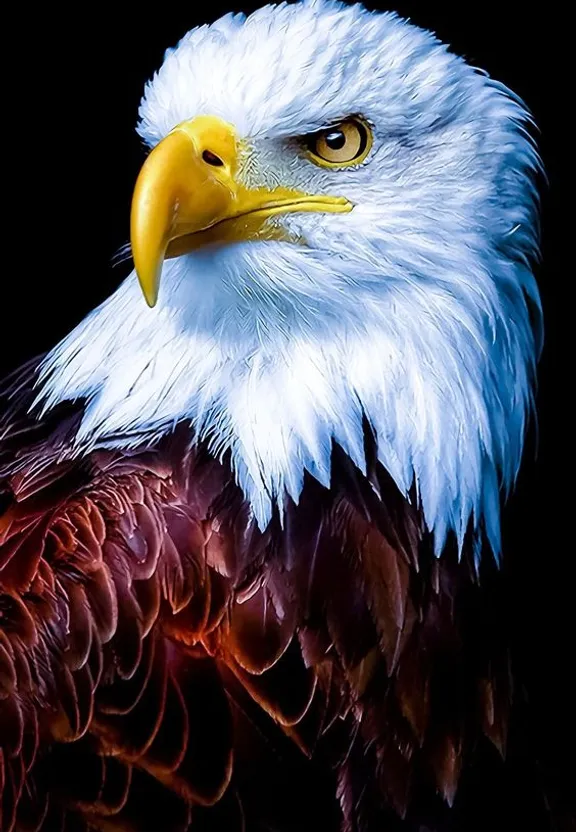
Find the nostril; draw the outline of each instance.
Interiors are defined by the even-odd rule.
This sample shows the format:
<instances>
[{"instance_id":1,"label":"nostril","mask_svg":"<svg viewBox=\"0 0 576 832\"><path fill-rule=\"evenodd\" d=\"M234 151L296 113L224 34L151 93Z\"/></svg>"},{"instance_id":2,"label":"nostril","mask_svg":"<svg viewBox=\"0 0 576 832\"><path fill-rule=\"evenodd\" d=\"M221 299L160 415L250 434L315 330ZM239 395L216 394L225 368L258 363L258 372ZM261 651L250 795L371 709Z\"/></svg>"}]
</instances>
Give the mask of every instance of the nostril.
<instances>
[{"instance_id":1,"label":"nostril","mask_svg":"<svg viewBox=\"0 0 576 832\"><path fill-rule=\"evenodd\" d=\"M202 154L203 160L208 164L214 166L223 166L224 164L223 160L215 154L208 150L204 150Z\"/></svg>"}]
</instances>

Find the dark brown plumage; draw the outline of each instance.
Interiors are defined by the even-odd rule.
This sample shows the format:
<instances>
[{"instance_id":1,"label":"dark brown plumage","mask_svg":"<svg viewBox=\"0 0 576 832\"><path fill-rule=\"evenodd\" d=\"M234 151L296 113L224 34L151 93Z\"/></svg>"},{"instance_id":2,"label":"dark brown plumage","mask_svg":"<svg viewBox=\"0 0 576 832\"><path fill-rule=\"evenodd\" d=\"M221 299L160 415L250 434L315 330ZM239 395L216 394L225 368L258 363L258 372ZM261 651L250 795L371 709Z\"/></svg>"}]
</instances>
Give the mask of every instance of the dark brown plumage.
<instances>
[{"instance_id":1,"label":"dark brown plumage","mask_svg":"<svg viewBox=\"0 0 576 832\"><path fill-rule=\"evenodd\" d=\"M336 446L331 490L309 478L299 505L289 505L284 529L275 521L264 535L256 530L227 465L192 447L185 426L153 448L131 453L98 452L74 461L65 454L80 411L73 406L39 422L21 417L29 382L25 381L14 408L6 410L2 479L0 635L2 830L217 830L343 829L347 831L393 829L403 818L407 828L436 828L455 799L462 770L482 743L505 751L512 690L503 619L488 560L479 578L468 546L460 561L452 550L435 559L417 506L406 501L375 461L364 478ZM372 440L366 431L368 458Z\"/></svg>"}]
</instances>

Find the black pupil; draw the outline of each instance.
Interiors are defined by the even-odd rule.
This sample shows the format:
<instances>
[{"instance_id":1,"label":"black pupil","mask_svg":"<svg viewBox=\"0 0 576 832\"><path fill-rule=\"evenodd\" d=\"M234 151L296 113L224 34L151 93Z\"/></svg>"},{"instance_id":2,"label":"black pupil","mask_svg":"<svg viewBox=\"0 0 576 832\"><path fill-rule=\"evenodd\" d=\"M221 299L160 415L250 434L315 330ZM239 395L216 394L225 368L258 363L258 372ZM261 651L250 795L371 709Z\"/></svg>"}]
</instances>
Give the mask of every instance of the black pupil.
<instances>
[{"instance_id":1,"label":"black pupil","mask_svg":"<svg viewBox=\"0 0 576 832\"><path fill-rule=\"evenodd\" d=\"M330 132L325 135L325 140L326 144L330 149L334 150L338 150L345 146L346 140L345 134L339 130L335 130Z\"/></svg>"}]
</instances>

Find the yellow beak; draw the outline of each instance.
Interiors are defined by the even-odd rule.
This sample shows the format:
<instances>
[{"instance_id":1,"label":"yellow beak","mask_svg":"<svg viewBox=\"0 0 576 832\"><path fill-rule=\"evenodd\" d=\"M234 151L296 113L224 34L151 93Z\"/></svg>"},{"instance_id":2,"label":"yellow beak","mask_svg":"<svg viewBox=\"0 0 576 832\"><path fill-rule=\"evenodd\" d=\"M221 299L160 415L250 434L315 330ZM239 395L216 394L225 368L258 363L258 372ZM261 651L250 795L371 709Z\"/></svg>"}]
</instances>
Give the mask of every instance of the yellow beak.
<instances>
[{"instance_id":1,"label":"yellow beak","mask_svg":"<svg viewBox=\"0 0 576 832\"><path fill-rule=\"evenodd\" d=\"M210 116L200 116L179 125L151 151L138 177L133 195L131 215L131 244L135 269L147 302L151 307L156 303L163 259L184 254L209 243L220 243L251 239L266 239L282 237L282 231L266 222L274 215L295 212L349 212L353 205L344 197L314 196L286 188L264 189L249 189L235 180L238 163L239 144L232 126L218 118Z\"/></svg>"}]
</instances>

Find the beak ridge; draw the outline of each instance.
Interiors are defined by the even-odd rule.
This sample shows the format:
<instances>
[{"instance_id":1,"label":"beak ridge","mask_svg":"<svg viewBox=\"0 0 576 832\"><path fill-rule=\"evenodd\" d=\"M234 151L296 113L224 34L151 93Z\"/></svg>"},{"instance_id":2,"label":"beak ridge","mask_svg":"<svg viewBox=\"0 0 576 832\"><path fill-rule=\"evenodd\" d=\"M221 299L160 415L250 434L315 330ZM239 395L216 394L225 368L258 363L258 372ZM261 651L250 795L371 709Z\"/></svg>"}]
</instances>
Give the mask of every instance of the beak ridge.
<instances>
[{"instance_id":1,"label":"beak ridge","mask_svg":"<svg viewBox=\"0 0 576 832\"><path fill-rule=\"evenodd\" d=\"M130 229L132 251L135 268L145 299L152 308L157 300L162 267L170 242L182 236L195 233L209 227L229 214L235 198L235 189L231 175L236 163L236 140L232 128L221 120L211 117L200 117L177 127L151 151L142 168L135 186L132 202Z\"/></svg>"}]
</instances>

